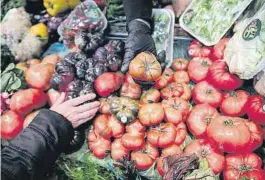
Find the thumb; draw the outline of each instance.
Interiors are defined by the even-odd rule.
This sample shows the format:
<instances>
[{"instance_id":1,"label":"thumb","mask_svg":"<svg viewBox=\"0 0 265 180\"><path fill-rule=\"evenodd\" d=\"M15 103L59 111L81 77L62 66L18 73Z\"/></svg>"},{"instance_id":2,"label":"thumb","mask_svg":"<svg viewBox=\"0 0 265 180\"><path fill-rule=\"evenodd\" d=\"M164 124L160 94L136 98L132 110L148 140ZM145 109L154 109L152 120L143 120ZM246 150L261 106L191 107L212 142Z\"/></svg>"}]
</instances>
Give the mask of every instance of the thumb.
<instances>
[{"instance_id":1,"label":"thumb","mask_svg":"<svg viewBox=\"0 0 265 180\"><path fill-rule=\"evenodd\" d=\"M121 71L123 74L127 73L127 72L129 69L130 62L132 61L135 56L136 55L134 51L130 50L129 50L125 52L124 59L121 67Z\"/></svg>"},{"instance_id":2,"label":"thumb","mask_svg":"<svg viewBox=\"0 0 265 180\"><path fill-rule=\"evenodd\" d=\"M65 92L61 92L60 96L58 98L55 102L53 106L57 106L61 104L65 101Z\"/></svg>"}]
</instances>

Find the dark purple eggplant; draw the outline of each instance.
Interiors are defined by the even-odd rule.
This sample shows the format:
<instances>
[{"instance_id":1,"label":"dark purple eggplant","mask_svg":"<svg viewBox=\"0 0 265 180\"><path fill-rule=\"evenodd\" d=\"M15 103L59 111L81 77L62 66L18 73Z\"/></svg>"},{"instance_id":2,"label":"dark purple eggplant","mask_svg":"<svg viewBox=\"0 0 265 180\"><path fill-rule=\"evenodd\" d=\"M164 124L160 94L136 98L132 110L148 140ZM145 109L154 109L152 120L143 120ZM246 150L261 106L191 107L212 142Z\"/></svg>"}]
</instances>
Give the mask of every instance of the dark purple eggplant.
<instances>
[{"instance_id":1,"label":"dark purple eggplant","mask_svg":"<svg viewBox=\"0 0 265 180\"><path fill-rule=\"evenodd\" d=\"M83 81L83 88L80 92L79 94L80 96L89 94L90 93L95 93L93 85L93 83L89 82Z\"/></svg>"},{"instance_id":2,"label":"dark purple eggplant","mask_svg":"<svg viewBox=\"0 0 265 180\"><path fill-rule=\"evenodd\" d=\"M88 58L87 55L82 52L71 52L69 53L64 57L64 61L73 65L75 65L78 61L85 60Z\"/></svg>"},{"instance_id":3,"label":"dark purple eggplant","mask_svg":"<svg viewBox=\"0 0 265 180\"><path fill-rule=\"evenodd\" d=\"M108 52L109 54L116 53L120 55L123 55L125 51L124 47L125 45L124 41L120 40L110 40L109 43L104 46L104 47Z\"/></svg>"},{"instance_id":4,"label":"dark purple eggplant","mask_svg":"<svg viewBox=\"0 0 265 180\"><path fill-rule=\"evenodd\" d=\"M108 51L103 47L99 47L96 51L94 55L94 59L101 63L106 63L107 61Z\"/></svg>"},{"instance_id":5,"label":"dark purple eggplant","mask_svg":"<svg viewBox=\"0 0 265 180\"><path fill-rule=\"evenodd\" d=\"M66 62L62 61L56 64L55 71L51 80L51 86L52 88L61 92L65 91L67 88L69 83L74 79L75 75L75 68L70 64Z\"/></svg>"},{"instance_id":6,"label":"dark purple eggplant","mask_svg":"<svg viewBox=\"0 0 265 180\"><path fill-rule=\"evenodd\" d=\"M91 82L93 83L96 79L99 76L105 72L107 72L108 69L107 68L105 65L101 63L97 63L93 68L87 69L85 79L86 81Z\"/></svg>"},{"instance_id":7,"label":"dark purple eggplant","mask_svg":"<svg viewBox=\"0 0 265 180\"><path fill-rule=\"evenodd\" d=\"M77 79L75 80L70 83L69 84L66 91L67 93L66 92L67 96L67 99L72 99L80 96L79 95L80 92L83 88L83 82L81 80L77 80Z\"/></svg>"},{"instance_id":8,"label":"dark purple eggplant","mask_svg":"<svg viewBox=\"0 0 265 180\"><path fill-rule=\"evenodd\" d=\"M79 79L85 79L86 72L87 70L92 68L94 67L96 63L94 59L90 58L87 59L78 61L75 66L76 68L76 74Z\"/></svg>"},{"instance_id":9,"label":"dark purple eggplant","mask_svg":"<svg viewBox=\"0 0 265 180\"><path fill-rule=\"evenodd\" d=\"M122 60L121 56L117 55L119 54L113 53L115 54L109 54L107 58L107 66L109 70L115 72L119 70L121 66L122 62Z\"/></svg>"}]
</instances>

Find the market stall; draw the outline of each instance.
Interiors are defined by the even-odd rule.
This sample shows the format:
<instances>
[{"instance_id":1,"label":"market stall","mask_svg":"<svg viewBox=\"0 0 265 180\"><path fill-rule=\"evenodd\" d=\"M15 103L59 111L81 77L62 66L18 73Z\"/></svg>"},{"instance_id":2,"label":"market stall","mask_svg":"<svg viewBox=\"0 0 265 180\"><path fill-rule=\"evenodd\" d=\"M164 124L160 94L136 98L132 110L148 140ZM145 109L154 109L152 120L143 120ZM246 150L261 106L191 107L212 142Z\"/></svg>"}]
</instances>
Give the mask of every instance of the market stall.
<instances>
[{"instance_id":1,"label":"market stall","mask_svg":"<svg viewBox=\"0 0 265 180\"><path fill-rule=\"evenodd\" d=\"M62 92L65 92L68 100L91 93L95 93L100 104L99 110L93 119L75 129L73 140L50 169L45 179L102 180L142 180L146 179L185 180L201 179L208 180L222 179L227 180L265 180L265 17L265 2L261 0L200 0L186 1L176 0L170 1L154 0L152 18L154 25L152 36L154 40L158 57L149 52L140 52L130 63L128 72L124 74L120 73L125 51L125 42L128 35L122 0L95 1L89 0L81 1L77 0L61 1L44 0L44 7L33 3L34 11L29 12L22 1L1 1L2 15L1 20L1 147L3 148L26 128L42 109L49 108L54 104ZM164 51L166 58L163 63L159 57Z\"/></svg>"}]
</instances>

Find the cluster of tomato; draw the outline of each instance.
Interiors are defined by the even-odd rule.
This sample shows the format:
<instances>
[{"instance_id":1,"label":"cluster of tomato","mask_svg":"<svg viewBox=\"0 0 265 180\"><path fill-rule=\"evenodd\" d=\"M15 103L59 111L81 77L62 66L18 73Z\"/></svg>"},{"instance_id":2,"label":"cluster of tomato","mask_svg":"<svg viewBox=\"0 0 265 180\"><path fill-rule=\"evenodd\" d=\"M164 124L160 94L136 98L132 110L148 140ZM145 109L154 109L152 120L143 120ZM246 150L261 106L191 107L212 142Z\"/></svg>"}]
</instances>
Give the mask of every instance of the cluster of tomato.
<instances>
[{"instance_id":1,"label":"cluster of tomato","mask_svg":"<svg viewBox=\"0 0 265 180\"><path fill-rule=\"evenodd\" d=\"M103 158L110 152L111 157L117 161L129 156L131 160L135 162L137 170L146 170L156 163L158 172L163 176L165 173L163 169L163 158L171 155L185 153L195 153L200 159L208 161L208 167L212 169L213 173L218 174L222 172L226 180L233 180L245 177L251 179L261 180L265 179L264 171L261 169L262 163L261 158L252 152L260 147L263 141L262 130L262 125L265 125L265 101L263 97L259 95L255 95L251 96L248 92L239 89L243 86L243 81L233 74L229 73L227 65L222 59L223 53L227 39L223 39L213 48L204 47L197 41L192 42L188 50L189 55L192 59L191 61L181 58L175 59L170 69L166 68L160 77L156 80L156 84L150 89L142 91L138 84L134 83L131 74L127 74L121 88L120 96L126 96L130 98L132 102L128 101L125 105L121 105L120 111L128 117L132 117L131 111L138 111L138 115L136 119L126 124L121 121L112 113L111 104L113 97L101 99L100 115L95 118L93 129L88 136L88 144L90 149L96 157ZM196 139L192 141L184 148L184 142L189 132ZM126 109L129 104L137 102L139 110L133 109ZM129 91L123 91L129 87L134 87ZM248 120L244 118L247 114Z\"/></svg>"}]
</instances>

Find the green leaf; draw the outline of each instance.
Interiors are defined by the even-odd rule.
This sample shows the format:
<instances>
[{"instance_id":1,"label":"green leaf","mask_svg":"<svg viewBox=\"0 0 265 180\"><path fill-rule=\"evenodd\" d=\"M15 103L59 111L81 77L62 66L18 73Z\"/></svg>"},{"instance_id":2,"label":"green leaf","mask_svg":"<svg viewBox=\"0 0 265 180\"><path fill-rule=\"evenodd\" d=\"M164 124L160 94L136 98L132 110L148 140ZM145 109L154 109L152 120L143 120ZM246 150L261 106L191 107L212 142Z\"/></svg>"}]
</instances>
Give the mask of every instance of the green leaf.
<instances>
[{"instance_id":1,"label":"green leaf","mask_svg":"<svg viewBox=\"0 0 265 180\"><path fill-rule=\"evenodd\" d=\"M12 78L12 74L10 73L4 73L6 74L2 74L1 77L1 92L5 92L7 87L8 87L9 81L13 79L10 78Z\"/></svg>"},{"instance_id":2,"label":"green leaf","mask_svg":"<svg viewBox=\"0 0 265 180\"><path fill-rule=\"evenodd\" d=\"M195 170L190 174L188 176L184 177L184 180L219 180L219 176L214 175L214 174L211 169L206 169L208 170Z\"/></svg>"},{"instance_id":3,"label":"green leaf","mask_svg":"<svg viewBox=\"0 0 265 180\"><path fill-rule=\"evenodd\" d=\"M3 74L8 72L14 69L15 68L15 64L14 63L10 63L2 73Z\"/></svg>"},{"instance_id":4,"label":"green leaf","mask_svg":"<svg viewBox=\"0 0 265 180\"><path fill-rule=\"evenodd\" d=\"M8 90L8 92L12 92L11 91L19 89L22 85L22 83L21 79L20 79L17 77L15 77L15 78Z\"/></svg>"},{"instance_id":5,"label":"green leaf","mask_svg":"<svg viewBox=\"0 0 265 180\"><path fill-rule=\"evenodd\" d=\"M209 165L207 160L208 159L204 158L200 161L199 168L201 170L205 170L209 169Z\"/></svg>"},{"instance_id":6,"label":"green leaf","mask_svg":"<svg viewBox=\"0 0 265 180\"><path fill-rule=\"evenodd\" d=\"M152 166L148 169L144 171L138 171L137 173L141 176L145 178L151 180L155 180L153 179L158 180L162 180L162 178L158 172L156 168L156 162L154 162Z\"/></svg>"}]
</instances>

